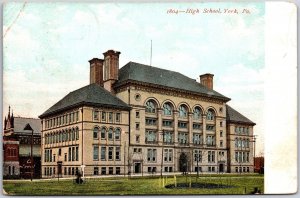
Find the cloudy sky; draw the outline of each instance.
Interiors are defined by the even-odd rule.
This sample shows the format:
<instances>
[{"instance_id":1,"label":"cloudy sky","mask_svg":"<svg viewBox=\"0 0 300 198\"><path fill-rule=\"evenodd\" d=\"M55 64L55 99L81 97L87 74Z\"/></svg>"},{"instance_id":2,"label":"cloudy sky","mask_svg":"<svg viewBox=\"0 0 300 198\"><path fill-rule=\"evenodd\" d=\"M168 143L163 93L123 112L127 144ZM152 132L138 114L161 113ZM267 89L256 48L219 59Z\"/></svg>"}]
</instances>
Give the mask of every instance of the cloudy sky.
<instances>
[{"instance_id":1,"label":"cloudy sky","mask_svg":"<svg viewBox=\"0 0 300 198\"><path fill-rule=\"evenodd\" d=\"M152 39L153 47L152 65L182 73L192 78L199 80L199 75L205 73L214 73L214 89L232 99L228 104L256 123L255 132L258 137L258 153L263 150L263 135L264 125L263 121L264 85L263 77L265 72L264 53L264 3L241 4L226 3L155 3L151 4L123 3L106 4L76 3L9 3L4 6L3 15L3 77L3 115L7 115L8 105L12 107L15 115L27 117L37 117L68 93L89 83L89 60L94 57L102 58L102 53L109 49L114 49L121 52L120 61L120 67L131 61L146 64L150 64L150 44ZM168 13L168 9L179 10L190 9L198 9L200 13L190 14L183 13L173 14ZM201 13L205 9L212 10L237 9L238 13ZM243 9L250 10L248 14L242 13Z\"/></svg>"}]
</instances>

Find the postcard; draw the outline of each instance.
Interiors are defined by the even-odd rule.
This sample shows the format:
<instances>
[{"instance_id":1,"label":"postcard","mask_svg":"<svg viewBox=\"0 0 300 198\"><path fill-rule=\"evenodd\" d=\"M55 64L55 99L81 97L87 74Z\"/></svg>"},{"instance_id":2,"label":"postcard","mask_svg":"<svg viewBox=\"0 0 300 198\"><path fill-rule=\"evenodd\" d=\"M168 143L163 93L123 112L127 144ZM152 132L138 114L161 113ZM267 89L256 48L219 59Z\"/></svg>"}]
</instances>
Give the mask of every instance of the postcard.
<instances>
[{"instance_id":1,"label":"postcard","mask_svg":"<svg viewBox=\"0 0 300 198\"><path fill-rule=\"evenodd\" d=\"M158 3L116 2L73 2L10 2L3 5L3 149L3 195L46 195L50 196L69 195L170 195L277 194L297 193L297 40L296 5L286 2L162 2Z\"/></svg>"}]
</instances>

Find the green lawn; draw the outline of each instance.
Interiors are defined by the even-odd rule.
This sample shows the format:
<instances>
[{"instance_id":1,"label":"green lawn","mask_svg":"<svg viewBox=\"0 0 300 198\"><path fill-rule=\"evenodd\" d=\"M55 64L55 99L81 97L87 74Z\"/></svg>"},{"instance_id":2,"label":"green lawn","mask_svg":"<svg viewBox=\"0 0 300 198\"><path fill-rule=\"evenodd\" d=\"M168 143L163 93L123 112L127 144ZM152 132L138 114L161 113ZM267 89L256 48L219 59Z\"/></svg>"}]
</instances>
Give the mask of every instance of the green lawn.
<instances>
[{"instance_id":1,"label":"green lawn","mask_svg":"<svg viewBox=\"0 0 300 198\"><path fill-rule=\"evenodd\" d=\"M192 177L180 176L176 177L177 184L182 183L187 183L188 186L190 182L195 183L203 183L208 184L210 183L234 186L230 188L212 189L198 188L170 189L163 187L163 181L165 185L176 183L173 176L164 177L164 179L157 177L133 177L128 179L123 177L116 178L100 178L86 179L84 184L78 185L79 184L74 184L72 180L60 180L59 182L56 180L47 181L43 180L30 182L31 181L20 181L16 180L12 181L3 181L3 187L6 192L11 195L148 195L171 194L245 194L243 193L249 194L257 186L263 194L264 186L264 178L260 175L207 175L197 178L194 174Z\"/></svg>"}]
</instances>

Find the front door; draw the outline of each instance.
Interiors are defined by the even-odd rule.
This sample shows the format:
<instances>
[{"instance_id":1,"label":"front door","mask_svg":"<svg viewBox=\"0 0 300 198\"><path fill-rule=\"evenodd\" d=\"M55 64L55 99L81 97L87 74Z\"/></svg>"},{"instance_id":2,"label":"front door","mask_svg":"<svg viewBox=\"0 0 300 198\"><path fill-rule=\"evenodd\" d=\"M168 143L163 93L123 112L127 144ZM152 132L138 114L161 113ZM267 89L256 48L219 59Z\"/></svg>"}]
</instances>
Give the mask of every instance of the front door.
<instances>
[{"instance_id":1,"label":"front door","mask_svg":"<svg viewBox=\"0 0 300 198\"><path fill-rule=\"evenodd\" d=\"M224 172L224 164L222 163L220 164L219 165L219 172Z\"/></svg>"},{"instance_id":2,"label":"front door","mask_svg":"<svg viewBox=\"0 0 300 198\"><path fill-rule=\"evenodd\" d=\"M141 163L139 162L135 162L134 165L134 173L141 173Z\"/></svg>"}]
</instances>

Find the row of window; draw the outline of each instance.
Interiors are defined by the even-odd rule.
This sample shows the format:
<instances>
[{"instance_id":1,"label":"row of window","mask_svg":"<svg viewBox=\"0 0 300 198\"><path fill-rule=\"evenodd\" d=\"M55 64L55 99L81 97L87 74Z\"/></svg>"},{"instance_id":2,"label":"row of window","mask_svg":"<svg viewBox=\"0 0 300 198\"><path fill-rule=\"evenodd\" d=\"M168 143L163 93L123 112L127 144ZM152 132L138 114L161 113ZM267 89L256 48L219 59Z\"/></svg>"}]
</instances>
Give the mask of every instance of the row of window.
<instances>
[{"instance_id":1,"label":"row of window","mask_svg":"<svg viewBox=\"0 0 300 198\"><path fill-rule=\"evenodd\" d=\"M146 106L145 109L146 113L156 113L158 105L157 104L154 100L151 99L146 102ZM162 109L163 115L168 115L166 116L172 115L174 108L172 104L173 103L167 102L163 104L163 108ZM180 105L178 109L180 118L187 118L188 116L188 108L186 105L182 104L183 105ZM203 114L201 108L199 107L195 107L193 111L193 118L196 120L201 119ZM206 117L207 120L214 120L216 115L214 110L213 109L209 109L207 112Z\"/></svg>"},{"instance_id":2,"label":"row of window","mask_svg":"<svg viewBox=\"0 0 300 198\"><path fill-rule=\"evenodd\" d=\"M115 112L110 112L102 111L95 109L93 112L93 120L96 121L108 122L113 123L113 122L120 123L121 121L121 114L120 112L114 113ZM101 114L101 118L100 116Z\"/></svg>"},{"instance_id":3,"label":"row of window","mask_svg":"<svg viewBox=\"0 0 300 198\"><path fill-rule=\"evenodd\" d=\"M100 139L105 140L107 139L112 141L113 140L120 140L121 138L121 129L119 128L115 128L115 129L112 127L111 126L108 130L106 127L94 127L93 132L93 138L96 139L102 138Z\"/></svg>"},{"instance_id":4,"label":"row of window","mask_svg":"<svg viewBox=\"0 0 300 198\"><path fill-rule=\"evenodd\" d=\"M146 126L157 126L157 119L155 118L146 118L145 120ZM169 120L163 120L162 122L162 126L165 127L173 127L173 121ZM183 122L179 121L177 126L181 129L186 129L188 128L188 124L187 122ZM193 123L193 129L200 130L202 130L202 124L198 123ZM206 130L209 131L214 131L215 129L215 125L206 125ZM140 128L140 124L138 121L136 124L136 130L139 130Z\"/></svg>"},{"instance_id":5,"label":"row of window","mask_svg":"<svg viewBox=\"0 0 300 198\"><path fill-rule=\"evenodd\" d=\"M235 152L235 161L240 163L245 162L249 162L249 157L250 153L248 152Z\"/></svg>"},{"instance_id":6,"label":"row of window","mask_svg":"<svg viewBox=\"0 0 300 198\"><path fill-rule=\"evenodd\" d=\"M77 111L75 112L67 113L67 114L59 116L46 120L46 128L51 128L55 127L62 126L69 124L74 123L79 121L79 111Z\"/></svg>"},{"instance_id":7,"label":"row of window","mask_svg":"<svg viewBox=\"0 0 300 198\"><path fill-rule=\"evenodd\" d=\"M7 148L6 151L7 149L6 154L7 152L7 157L16 157L17 155L17 149L15 148Z\"/></svg>"},{"instance_id":8,"label":"row of window","mask_svg":"<svg viewBox=\"0 0 300 198\"><path fill-rule=\"evenodd\" d=\"M50 132L46 134L45 135L45 144L49 144L65 142L78 140L79 138L79 131L78 127L75 128L63 130L56 132Z\"/></svg>"},{"instance_id":9,"label":"row of window","mask_svg":"<svg viewBox=\"0 0 300 198\"><path fill-rule=\"evenodd\" d=\"M147 161L150 162L156 162L157 158L157 149L147 149ZM172 162L173 160L173 149L164 149L164 154L163 156L164 162ZM197 161L201 163L202 161L202 151L198 149L194 149L193 154L195 163ZM207 161L210 163L214 163L215 161L215 151L207 151ZM224 152L219 152L219 154L224 156Z\"/></svg>"},{"instance_id":10,"label":"row of window","mask_svg":"<svg viewBox=\"0 0 300 198\"><path fill-rule=\"evenodd\" d=\"M145 142L148 143L157 143L157 132L153 130L146 130L145 138ZM163 142L168 144L173 144L174 142L174 132L166 131L163 134ZM182 132L178 133L178 143L181 144L187 144L189 143L188 139L189 135L188 133L180 133ZM203 144L203 137L201 134L195 133L193 135L193 144L199 145ZM216 139L214 135L207 135L206 138L206 145L209 146L215 146L216 144ZM220 144L220 146L223 146L223 142L221 139Z\"/></svg>"},{"instance_id":11,"label":"row of window","mask_svg":"<svg viewBox=\"0 0 300 198\"><path fill-rule=\"evenodd\" d=\"M250 143L249 139L235 138L235 148L249 148L250 144Z\"/></svg>"},{"instance_id":12,"label":"row of window","mask_svg":"<svg viewBox=\"0 0 300 198\"><path fill-rule=\"evenodd\" d=\"M77 171L78 173L79 168L77 167L64 167L64 172L61 173L64 175L76 175ZM44 170L44 175L47 176L57 176L55 175L59 173L56 172L56 167L45 167Z\"/></svg>"},{"instance_id":13,"label":"row of window","mask_svg":"<svg viewBox=\"0 0 300 198\"><path fill-rule=\"evenodd\" d=\"M112 175L117 174L115 175L120 175L121 171L121 168L119 167L101 167L101 175L105 175L107 174ZM100 171L99 167L94 167L94 175L98 175L100 174L99 170ZM107 171L108 169L108 173Z\"/></svg>"},{"instance_id":14,"label":"row of window","mask_svg":"<svg viewBox=\"0 0 300 198\"><path fill-rule=\"evenodd\" d=\"M64 160L65 161L79 161L79 151L78 146L73 146L68 148L68 153L65 153ZM56 162L56 153L55 155L52 151L52 149L45 149L44 156L44 162ZM58 155L61 156L61 149L59 149Z\"/></svg>"},{"instance_id":15,"label":"row of window","mask_svg":"<svg viewBox=\"0 0 300 198\"><path fill-rule=\"evenodd\" d=\"M15 166L8 166L8 175L15 175L16 174L15 170Z\"/></svg>"},{"instance_id":16,"label":"row of window","mask_svg":"<svg viewBox=\"0 0 300 198\"><path fill-rule=\"evenodd\" d=\"M93 160L96 161L100 161L98 160L105 161L110 160L120 161L121 159L121 148L117 146L118 147L111 147L95 145L93 147ZM100 158L99 159L99 154L100 154ZM100 150L100 153L99 152Z\"/></svg>"},{"instance_id":17,"label":"row of window","mask_svg":"<svg viewBox=\"0 0 300 198\"><path fill-rule=\"evenodd\" d=\"M249 135L249 128L248 127L244 127L236 126L235 128L235 132L236 134L240 134Z\"/></svg>"},{"instance_id":18,"label":"row of window","mask_svg":"<svg viewBox=\"0 0 300 198\"><path fill-rule=\"evenodd\" d=\"M250 172L250 168L248 167L235 167L235 172Z\"/></svg>"}]
</instances>

